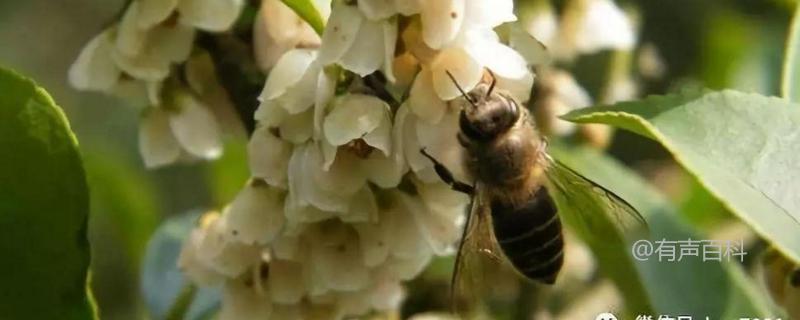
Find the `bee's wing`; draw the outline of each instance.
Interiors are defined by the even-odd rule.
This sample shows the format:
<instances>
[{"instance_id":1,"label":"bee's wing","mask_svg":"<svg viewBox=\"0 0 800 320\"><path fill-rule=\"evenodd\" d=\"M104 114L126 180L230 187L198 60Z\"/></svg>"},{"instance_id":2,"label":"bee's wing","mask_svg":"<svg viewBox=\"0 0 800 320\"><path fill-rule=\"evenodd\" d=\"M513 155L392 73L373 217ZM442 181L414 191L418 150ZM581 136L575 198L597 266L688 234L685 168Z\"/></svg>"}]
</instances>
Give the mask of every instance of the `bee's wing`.
<instances>
[{"instance_id":1,"label":"bee's wing","mask_svg":"<svg viewBox=\"0 0 800 320\"><path fill-rule=\"evenodd\" d=\"M559 208L559 211L569 210L577 219L575 221L585 234L592 236L603 236L608 235L607 228L614 227L623 235L630 234L635 231L647 230L647 222L633 206L606 188L596 183L558 161L548 157L549 167L546 171L550 190L556 191L554 197L561 198L560 205L566 205L570 208ZM603 215L612 223L609 227L605 222Z\"/></svg>"},{"instance_id":2,"label":"bee's wing","mask_svg":"<svg viewBox=\"0 0 800 320\"><path fill-rule=\"evenodd\" d=\"M490 212L485 200L480 192L480 188L476 188L476 194L472 198L462 238L456 258L451 281L451 295L453 311L465 319L471 318L480 310L481 300L490 293L490 282L485 277L502 264L503 256L494 237Z\"/></svg>"}]
</instances>

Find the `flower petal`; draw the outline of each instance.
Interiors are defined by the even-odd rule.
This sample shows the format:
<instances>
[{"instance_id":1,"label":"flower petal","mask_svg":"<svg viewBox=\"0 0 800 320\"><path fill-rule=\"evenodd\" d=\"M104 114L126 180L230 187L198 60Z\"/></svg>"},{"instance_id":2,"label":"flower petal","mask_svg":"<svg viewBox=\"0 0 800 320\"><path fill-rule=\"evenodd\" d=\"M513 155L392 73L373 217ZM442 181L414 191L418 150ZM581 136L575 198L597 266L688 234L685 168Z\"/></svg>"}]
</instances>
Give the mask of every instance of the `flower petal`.
<instances>
[{"instance_id":1,"label":"flower petal","mask_svg":"<svg viewBox=\"0 0 800 320\"><path fill-rule=\"evenodd\" d=\"M303 271L302 265L296 262L280 260L274 260L269 263L269 271L268 286L270 295L273 302L281 304L292 304L300 302L305 292L305 285L302 271Z\"/></svg>"},{"instance_id":2,"label":"flower petal","mask_svg":"<svg viewBox=\"0 0 800 320\"><path fill-rule=\"evenodd\" d=\"M630 50L635 44L636 38L632 23L623 11L612 0L588 0L584 6L583 11L583 15L575 35L575 46L578 51L584 53L592 53L604 49L609 49Z\"/></svg>"},{"instance_id":3,"label":"flower petal","mask_svg":"<svg viewBox=\"0 0 800 320\"><path fill-rule=\"evenodd\" d=\"M111 37L112 30L106 30L89 41L81 51L78 57L69 70L69 81L72 86L80 90L93 90L104 91L109 90L117 84L121 75L121 71L117 66L112 57L112 52L114 49Z\"/></svg>"},{"instance_id":4,"label":"flower petal","mask_svg":"<svg viewBox=\"0 0 800 320\"><path fill-rule=\"evenodd\" d=\"M425 148L427 152L450 169L454 176L461 181L470 181L464 169L463 160L463 150L457 140L457 135L459 131L459 111L455 110L449 110L440 123L435 124L431 124L421 121L417 121L415 131L417 140L419 144L419 148ZM425 168L434 168L432 163L429 159L424 158L414 161L420 161L425 164ZM431 176L425 177L419 176L430 183ZM418 148L413 156L421 156ZM432 175L435 181L439 181L438 177Z\"/></svg>"},{"instance_id":5,"label":"flower petal","mask_svg":"<svg viewBox=\"0 0 800 320\"><path fill-rule=\"evenodd\" d=\"M361 13L355 6L350 6L342 3L334 6L322 36L322 44L319 54L319 63L326 65L337 62L344 55L354 42L362 24L365 19Z\"/></svg>"},{"instance_id":6,"label":"flower petal","mask_svg":"<svg viewBox=\"0 0 800 320\"><path fill-rule=\"evenodd\" d=\"M168 113L158 108L150 108L146 112L140 122L139 141L139 149L142 157L147 168L153 168L173 163L177 160L180 155L180 145L173 135L170 129Z\"/></svg>"},{"instance_id":7,"label":"flower petal","mask_svg":"<svg viewBox=\"0 0 800 320\"><path fill-rule=\"evenodd\" d=\"M496 76L497 84L496 83L497 88L510 94L518 103L525 104L529 100L534 81L534 74L528 70L525 75L519 79L512 79Z\"/></svg>"},{"instance_id":8,"label":"flower petal","mask_svg":"<svg viewBox=\"0 0 800 320\"><path fill-rule=\"evenodd\" d=\"M406 281L416 278L422 272L432 259L432 254L430 250L426 248L425 250L418 252L418 254L407 258L392 257L386 261L385 266L394 277L401 280Z\"/></svg>"},{"instance_id":9,"label":"flower petal","mask_svg":"<svg viewBox=\"0 0 800 320\"><path fill-rule=\"evenodd\" d=\"M250 267L258 263L261 258L261 249L259 246L247 245L236 242L227 241L225 234L227 229L222 220L218 218L211 223L200 242L198 246L198 257L202 261L218 272L228 277L236 277L242 274Z\"/></svg>"},{"instance_id":10,"label":"flower petal","mask_svg":"<svg viewBox=\"0 0 800 320\"><path fill-rule=\"evenodd\" d=\"M375 283L371 289L369 300L372 307L378 310L395 310L399 308L405 297L405 291L403 287L398 281L388 280L380 280Z\"/></svg>"},{"instance_id":11,"label":"flower petal","mask_svg":"<svg viewBox=\"0 0 800 320\"><path fill-rule=\"evenodd\" d=\"M332 111L326 116L323 125L323 131L327 140L334 146L344 145L350 141L360 138L374 130L380 125L389 109L389 105L376 97L359 94L350 94L340 97L335 104Z\"/></svg>"},{"instance_id":12,"label":"flower petal","mask_svg":"<svg viewBox=\"0 0 800 320\"><path fill-rule=\"evenodd\" d=\"M138 27L142 29L148 29L166 20L173 13L177 6L179 0L139 0L139 14L137 18Z\"/></svg>"},{"instance_id":13,"label":"flower petal","mask_svg":"<svg viewBox=\"0 0 800 320\"><path fill-rule=\"evenodd\" d=\"M338 74L338 69L334 68L323 68L318 77L314 106L314 138L322 141L323 129L323 123L324 117L327 113L329 104L334 99L335 95Z\"/></svg>"},{"instance_id":14,"label":"flower petal","mask_svg":"<svg viewBox=\"0 0 800 320\"><path fill-rule=\"evenodd\" d=\"M340 58L339 63L344 68L362 76L368 75L379 69L384 64L385 56L385 50L375 50L376 44L384 44L384 38L383 25L387 22L364 20L361 25L354 41L344 55Z\"/></svg>"},{"instance_id":15,"label":"flower petal","mask_svg":"<svg viewBox=\"0 0 800 320\"><path fill-rule=\"evenodd\" d=\"M513 10L514 4L513 0L470 0L465 2L465 13L466 17L464 21L464 25L487 28L492 28L506 22L510 22L516 20Z\"/></svg>"},{"instance_id":16,"label":"flower petal","mask_svg":"<svg viewBox=\"0 0 800 320\"><path fill-rule=\"evenodd\" d=\"M185 24L207 31L225 31L229 29L238 17L244 6L244 0L180 0L178 7L180 14L180 21Z\"/></svg>"},{"instance_id":17,"label":"flower petal","mask_svg":"<svg viewBox=\"0 0 800 320\"><path fill-rule=\"evenodd\" d=\"M395 7L397 11L401 14L405 16L409 16L420 13L421 9L421 5L420 2L425 0L395 0Z\"/></svg>"},{"instance_id":18,"label":"flower petal","mask_svg":"<svg viewBox=\"0 0 800 320\"><path fill-rule=\"evenodd\" d=\"M211 286L221 284L224 280L224 276L211 268L199 259L197 250L206 230L198 228L192 231L188 238L184 243L179 256L177 264L182 273L195 283L202 285L206 285Z\"/></svg>"},{"instance_id":19,"label":"flower petal","mask_svg":"<svg viewBox=\"0 0 800 320\"><path fill-rule=\"evenodd\" d=\"M431 123L437 123L440 121L447 109L447 104L439 96L434 89L433 80L433 76L429 68L423 68L415 79L410 90L408 101L408 105L411 111L424 121Z\"/></svg>"},{"instance_id":20,"label":"flower petal","mask_svg":"<svg viewBox=\"0 0 800 320\"><path fill-rule=\"evenodd\" d=\"M272 313L272 305L269 300L257 291L255 287L246 285L243 281L229 281L223 288L223 295L221 308L217 317L220 320L260 319L269 319Z\"/></svg>"},{"instance_id":21,"label":"flower petal","mask_svg":"<svg viewBox=\"0 0 800 320\"><path fill-rule=\"evenodd\" d=\"M371 189L367 185L360 190L351 198L350 209L345 213L339 216L340 220L347 223L356 223L360 222L373 221L377 220L378 212L378 207L376 199Z\"/></svg>"},{"instance_id":22,"label":"flower petal","mask_svg":"<svg viewBox=\"0 0 800 320\"><path fill-rule=\"evenodd\" d=\"M296 144L302 143L309 140L313 133L313 112L311 110L297 114L289 114L279 126L280 137Z\"/></svg>"},{"instance_id":23,"label":"flower petal","mask_svg":"<svg viewBox=\"0 0 800 320\"><path fill-rule=\"evenodd\" d=\"M268 128L262 126L257 128L252 135L248 144L248 151L250 172L253 177L264 179L270 185L282 188L286 188L287 184L287 173L286 169L292 152L292 145L289 143L275 136Z\"/></svg>"},{"instance_id":24,"label":"flower petal","mask_svg":"<svg viewBox=\"0 0 800 320\"><path fill-rule=\"evenodd\" d=\"M359 158L349 152L343 152L338 154L335 160L328 170L323 170L323 157L319 148L315 146L310 149L308 161L311 166L307 170L313 174L314 180L308 181L319 188L342 196L350 196L354 194L364 186L366 181L361 169Z\"/></svg>"},{"instance_id":25,"label":"flower petal","mask_svg":"<svg viewBox=\"0 0 800 320\"><path fill-rule=\"evenodd\" d=\"M289 115L287 111L281 107L279 103L275 100L266 100L261 103L254 113L254 117L257 122L261 125L268 128L272 128L277 127L287 119Z\"/></svg>"},{"instance_id":26,"label":"flower petal","mask_svg":"<svg viewBox=\"0 0 800 320\"><path fill-rule=\"evenodd\" d=\"M311 263L315 271L326 284L329 289L341 291L354 291L364 289L369 284L369 271L363 263L356 233L342 225L323 225L319 230L312 245Z\"/></svg>"},{"instance_id":27,"label":"flower petal","mask_svg":"<svg viewBox=\"0 0 800 320\"><path fill-rule=\"evenodd\" d=\"M455 208L449 208L443 212L438 211L428 210L419 199L415 199L403 194L400 198L407 208L408 212L414 215L414 218L420 229L423 237L427 242L435 255L444 255L452 253L453 249L453 245L458 239L460 229L456 221L458 215L446 214L449 212L463 212L463 208L459 210Z\"/></svg>"},{"instance_id":28,"label":"flower petal","mask_svg":"<svg viewBox=\"0 0 800 320\"><path fill-rule=\"evenodd\" d=\"M193 48L194 43L195 31L193 28L180 25L170 26L159 26L152 30L148 39L148 55L160 57L170 62L175 63L182 62L187 60Z\"/></svg>"},{"instance_id":29,"label":"flower petal","mask_svg":"<svg viewBox=\"0 0 800 320\"><path fill-rule=\"evenodd\" d=\"M424 239L420 229L414 219L413 214L405 204L401 202L401 195L399 191L394 191L393 196L394 204L391 210L380 218L386 219L390 227L389 235L392 235L391 248L391 252L393 256L404 259L411 259L416 257L422 253L431 251Z\"/></svg>"},{"instance_id":30,"label":"flower petal","mask_svg":"<svg viewBox=\"0 0 800 320\"><path fill-rule=\"evenodd\" d=\"M288 167L289 174L288 178L289 186L289 195L292 201L290 203L298 207L312 205L323 210L333 212L347 212L349 205L348 198L320 188L315 183L315 175L314 171L321 171L322 162L318 158L311 154L313 149L318 148L309 143L295 147Z\"/></svg>"},{"instance_id":31,"label":"flower petal","mask_svg":"<svg viewBox=\"0 0 800 320\"><path fill-rule=\"evenodd\" d=\"M112 57L119 68L132 77L139 80L148 81L162 81L169 75L170 69L170 61L164 57L155 56L143 54L132 56L127 55L118 50L112 51Z\"/></svg>"},{"instance_id":32,"label":"flower petal","mask_svg":"<svg viewBox=\"0 0 800 320\"><path fill-rule=\"evenodd\" d=\"M285 94L279 98L282 107L286 109L291 114L297 114L305 111L315 104L318 78L321 69L320 65L316 63L312 63L305 72L301 80L286 90Z\"/></svg>"},{"instance_id":33,"label":"flower petal","mask_svg":"<svg viewBox=\"0 0 800 320\"><path fill-rule=\"evenodd\" d=\"M382 24L383 28L384 52L383 66L382 71L389 82L394 83L396 82L396 78L394 74L394 59L398 36L398 25L397 19L392 19Z\"/></svg>"},{"instance_id":34,"label":"flower petal","mask_svg":"<svg viewBox=\"0 0 800 320\"><path fill-rule=\"evenodd\" d=\"M444 47L455 38L461 28L464 18L466 0L427 0L425 1L420 1L421 11L421 20L423 28L423 38L426 44L431 48L436 49L440 49Z\"/></svg>"},{"instance_id":35,"label":"flower petal","mask_svg":"<svg viewBox=\"0 0 800 320\"><path fill-rule=\"evenodd\" d=\"M268 244L276 237L283 227L285 220L283 209L283 200L278 191L272 189L262 182L253 182L241 190L225 213L222 218L227 229L226 235L230 240L248 244Z\"/></svg>"},{"instance_id":36,"label":"flower petal","mask_svg":"<svg viewBox=\"0 0 800 320\"><path fill-rule=\"evenodd\" d=\"M519 53L507 46L499 42L496 34L491 30L476 30L466 33L468 44L467 51L478 64L482 65L502 77L515 79L519 79L525 76L528 71L526 61Z\"/></svg>"},{"instance_id":37,"label":"flower petal","mask_svg":"<svg viewBox=\"0 0 800 320\"><path fill-rule=\"evenodd\" d=\"M359 0L358 3L358 7L364 14L368 19L373 20L378 20L387 18L397 13L395 10L394 0Z\"/></svg>"},{"instance_id":38,"label":"flower petal","mask_svg":"<svg viewBox=\"0 0 800 320\"><path fill-rule=\"evenodd\" d=\"M275 66L270 73L260 96L258 100L263 101L274 99L284 94L288 88L294 85L300 81L308 68L314 60L316 56L316 51L305 49L297 49L289 51L280 58Z\"/></svg>"},{"instance_id":39,"label":"flower petal","mask_svg":"<svg viewBox=\"0 0 800 320\"><path fill-rule=\"evenodd\" d=\"M390 111L387 104L387 108L385 108L381 119L378 126L365 135L363 136L363 140L369 145L381 151L385 156L389 156L392 150L392 142L391 138L392 124Z\"/></svg>"},{"instance_id":40,"label":"flower petal","mask_svg":"<svg viewBox=\"0 0 800 320\"><path fill-rule=\"evenodd\" d=\"M512 24L509 34L509 46L523 56L529 66L541 66L549 64L551 62L552 58L545 45L536 38L535 38L518 24Z\"/></svg>"},{"instance_id":41,"label":"flower petal","mask_svg":"<svg viewBox=\"0 0 800 320\"><path fill-rule=\"evenodd\" d=\"M400 182L406 170L402 162L396 161L396 159L376 152L372 152L367 159L361 160L361 167L365 173L368 180L383 188L389 188L396 187Z\"/></svg>"},{"instance_id":42,"label":"flower petal","mask_svg":"<svg viewBox=\"0 0 800 320\"><path fill-rule=\"evenodd\" d=\"M378 223L364 223L356 224L355 227L359 235L359 242L363 255L363 263L368 267L374 267L383 263L389 255L389 249L391 238L391 234L389 234L389 227L385 220L381 218Z\"/></svg>"},{"instance_id":43,"label":"flower petal","mask_svg":"<svg viewBox=\"0 0 800 320\"><path fill-rule=\"evenodd\" d=\"M191 154L204 159L214 159L218 157L222 154L222 145L219 132L218 125L213 115L206 106L202 104L188 93L176 93L175 100L178 107L178 111L170 115L170 123L173 133L180 144Z\"/></svg>"},{"instance_id":44,"label":"flower petal","mask_svg":"<svg viewBox=\"0 0 800 320\"><path fill-rule=\"evenodd\" d=\"M450 72L453 76L457 84L466 92L471 91L479 82L483 74L482 65L461 48L452 47L442 50L436 57L431 64L432 79L433 85L439 97L443 100L447 101L462 95L453 82L448 76L446 72Z\"/></svg>"},{"instance_id":45,"label":"flower petal","mask_svg":"<svg viewBox=\"0 0 800 320\"><path fill-rule=\"evenodd\" d=\"M140 3L138 1L134 1L128 6L119 23L116 35L116 48L123 53L129 56L134 56L139 54L143 51L148 34L147 29L141 29L138 25L139 7Z\"/></svg>"}]
</instances>

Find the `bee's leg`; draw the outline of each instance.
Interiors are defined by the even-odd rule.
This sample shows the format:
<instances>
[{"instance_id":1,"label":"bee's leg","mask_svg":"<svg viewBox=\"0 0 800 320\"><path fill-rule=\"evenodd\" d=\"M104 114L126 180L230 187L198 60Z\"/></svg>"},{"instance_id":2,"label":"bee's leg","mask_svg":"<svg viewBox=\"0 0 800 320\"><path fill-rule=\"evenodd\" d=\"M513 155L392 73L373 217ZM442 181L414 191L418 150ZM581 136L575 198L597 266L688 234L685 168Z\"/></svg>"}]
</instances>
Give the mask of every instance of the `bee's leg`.
<instances>
[{"instance_id":1,"label":"bee's leg","mask_svg":"<svg viewBox=\"0 0 800 320\"><path fill-rule=\"evenodd\" d=\"M470 195L474 195L474 187L466 183L456 180L451 172L441 163L425 151L425 148L421 148L420 152L434 163L434 168L438 176L454 190Z\"/></svg>"}]
</instances>

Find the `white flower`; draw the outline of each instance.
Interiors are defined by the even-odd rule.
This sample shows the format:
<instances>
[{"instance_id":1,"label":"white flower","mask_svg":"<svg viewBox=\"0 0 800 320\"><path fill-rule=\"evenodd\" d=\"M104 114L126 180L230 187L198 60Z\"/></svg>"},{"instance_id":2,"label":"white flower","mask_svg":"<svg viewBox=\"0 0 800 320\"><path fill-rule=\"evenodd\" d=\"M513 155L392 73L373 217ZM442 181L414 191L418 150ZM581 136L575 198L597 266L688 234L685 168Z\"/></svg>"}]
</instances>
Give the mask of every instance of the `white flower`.
<instances>
[{"instance_id":1,"label":"white flower","mask_svg":"<svg viewBox=\"0 0 800 320\"><path fill-rule=\"evenodd\" d=\"M367 267L362 263L361 252L359 248L357 236L354 230L344 224L334 221L330 221L318 225L313 235L311 249L311 261L309 261L317 280L322 281L325 289L340 291L354 291L366 288L369 280L369 273Z\"/></svg>"},{"instance_id":2,"label":"white flower","mask_svg":"<svg viewBox=\"0 0 800 320\"><path fill-rule=\"evenodd\" d=\"M460 35L453 45L434 53L428 62L422 60L423 66L412 85L409 100L409 106L414 113L429 123L438 123L446 108L446 102L462 95L456 84L466 92L470 91L480 82L484 75L484 68L491 70L499 81L498 89L508 89L521 102L527 100L529 90L520 90L515 88L530 88L533 82L533 75L528 69L526 60L517 52L500 42L496 34L490 30L472 29ZM453 80L448 76L448 72L453 75Z\"/></svg>"},{"instance_id":3,"label":"white flower","mask_svg":"<svg viewBox=\"0 0 800 320\"><path fill-rule=\"evenodd\" d=\"M282 55L292 49L301 47L308 48L318 47L321 42L320 38L309 25L292 10L279 0L266 0L262 2L254 24L253 40L255 49L255 57L262 70L270 70ZM321 3L316 6L318 13L323 8L329 7L329 1L317 1ZM323 11L323 18L327 17Z\"/></svg>"},{"instance_id":4,"label":"white flower","mask_svg":"<svg viewBox=\"0 0 800 320\"><path fill-rule=\"evenodd\" d=\"M137 0L141 7L140 14L137 15L136 24L140 29L147 29L163 22L173 15L173 12L177 12L180 22L185 25L195 27L207 31L214 31L216 32L228 30L238 17L244 5L244 0Z\"/></svg>"},{"instance_id":5,"label":"white flower","mask_svg":"<svg viewBox=\"0 0 800 320\"><path fill-rule=\"evenodd\" d=\"M426 182L435 182L441 180L433 169L433 163L419 152L422 148L450 169L459 180L464 180L466 174L463 169L462 160L462 150L457 141L459 110L449 108L438 123L432 124L425 121L408 111L405 103L400 107L395 118L394 138L402 144L396 147L402 150L402 154L411 170L422 180Z\"/></svg>"},{"instance_id":6,"label":"white flower","mask_svg":"<svg viewBox=\"0 0 800 320\"><path fill-rule=\"evenodd\" d=\"M332 110L324 119L323 128L325 139L323 143L323 150L325 161L324 167L328 171L335 162L349 161L345 158L337 158L338 150L343 148L356 155L358 159L352 159L359 162L360 173L364 175L364 179L371 181L384 188L394 187L399 183L404 170L403 166L393 154L392 139L392 123L389 105L375 97L356 94L348 94L336 100Z\"/></svg>"},{"instance_id":7,"label":"white flower","mask_svg":"<svg viewBox=\"0 0 800 320\"><path fill-rule=\"evenodd\" d=\"M221 283L225 278L222 274L213 269L200 259L199 255L200 245L204 238L207 231L207 226L200 226L191 232L190 236L185 241L182 247L177 263L181 271L190 279L196 283L204 285L215 285Z\"/></svg>"},{"instance_id":8,"label":"white flower","mask_svg":"<svg viewBox=\"0 0 800 320\"><path fill-rule=\"evenodd\" d=\"M559 29L558 24L558 18L553 8L549 4L537 7L523 14L517 26L525 31L546 46L549 47L553 46L558 40L558 33Z\"/></svg>"},{"instance_id":9,"label":"white flower","mask_svg":"<svg viewBox=\"0 0 800 320\"><path fill-rule=\"evenodd\" d=\"M322 37L322 45L320 49L319 62L324 65L337 63L346 69L362 76L368 75L382 68L387 78L393 79L392 65L397 37L397 19L372 20L365 17L363 12L357 8L343 3L334 6Z\"/></svg>"},{"instance_id":10,"label":"white flower","mask_svg":"<svg viewBox=\"0 0 800 320\"><path fill-rule=\"evenodd\" d=\"M197 97L201 101L209 107L218 123L221 132L231 137L238 139L245 139L247 135L244 125L230 98L226 89L222 87L217 76L217 71L211 56L209 53L202 50L196 50L194 54L186 61L184 65L186 82L191 90ZM152 91L151 92L160 94L161 88ZM160 102L157 101L154 103L159 106Z\"/></svg>"},{"instance_id":11,"label":"white flower","mask_svg":"<svg viewBox=\"0 0 800 320\"><path fill-rule=\"evenodd\" d=\"M254 284L247 285L244 281L238 280L232 280L227 282L223 289L223 300L218 319L223 320L262 319L269 319L272 314L273 306L269 298L264 292L260 292Z\"/></svg>"},{"instance_id":12,"label":"white flower","mask_svg":"<svg viewBox=\"0 0 800 320\"><path fill-rule=\"evenodd\" d=\"M208 108L189 93L182 89L176 89L173 98L174 104L167 107L161 107L149 108L144 114L140 125L139 142L140 152L147 167L156 167L168 164L176 161L184 149L190 156L205 159L214 159L221 155L222 149L217 122Z\"/></svg>"},{"instance_id":13,"label":"white flower","mask_svg":"<svg viewBox=\"0 0 800 320\"><path fill-rule=\"evenodd\" d=\"M300 263L289 261L276 259L269 262L269 271L268 286L272 301L276 303L285 304L294 304L299 302L306 293L305 288L305 280L303 274L303 267Z\"/></svg>"},{"instance_id":14,"label":"white flower","mask_svg":"<svg viewBox=\"0 0 800 320\"><path fill-rule=\"evenodd\" d=\"M198 260L217 272L231 278L236 277L242 274L251 267L257 264L261 259L261 251L259 247L254 245L249 245L238 242L230 241L227 235L228 229L223 219L217 218L208 224L204 231L196 248Z\"/></svg>"},{"instance_id":15,"label":"white flower","mask_svg":"<svg viewBox=\"0 0 800 320\"><path fill-rule=\"evenodd\" d=\"M291 114L297 114L309 109L315 102L317 83L320 74L321 68L315 60L317 54L315 50L303 49L295 49L288 52L281 57L269 75L259 99L263 103L258 109L263 109L265 104L275 103ZM260 117L257 111L256 120L274 121Z\"/></svg>"},{"instance_id":16,"label":"white flower","mask_svg":"<svg viewBox=\"0 0 800 320\"><path fill-rule=\"evenodd\" d=\"M570 2L560 26L561 33L560 37L561 41L555 50L561 55L570 58L575 53L588 54L606 49L621 50L631 50L635 44L636 36L633 24L623 11L611 0L581 0Z\"/></svg>"},{"instance_id":17,"label":"white flower","mask_svg":"<svg viewBox=\"0 0 800 320\"><path fill-rule=\"evenodd\" d=\"M194 29L180 24L170 25L157 25L147 29L143 29L138 26L137 20L141 14L140 8L145 6L136 1L127 8L116 30L116 49L112 53L112 57L118 66L126 73L137 79L151 81L160 81L168 76L171 64L185 61L191 52L195 34Z\"/></svg>"},{"instance_id":18,"label":"white flower","mask_svg":"<svg viewBox=\"0 0 800 320\"><path fill-rule=\"evenodd\" d=\"M236 241L246 244L268 244L276 237L282 229L286 220L284 214L283 194L279 191L270 187L260 180L252 180L235 198L222 217L225 226L228 230L226 234L230 241Z\"/></svg>"},{"instance_id":19,"label":"white flower","mask_svg":"<svg viewBox=\"0 0 800 320\"><path fill-rule=\"evenodd\" d=\"M94 38L84 47L76 60L70 68L69 73L69 81L72 86L80 90L91 90L104 91L112 89L117 83L121 75L121 71L114 61L111 56L114 49L112 40L113 30L109 29L101 33Z\"/></svg>"},{"instance_id":20,"label":"white flower","mask_svg":"<svg viewBox=\"0 0 800 320\"><path fill-rule=\"evenodd\" d=\"M423 37L426 44L432 49L441 49L451 45L451 42L456 40L460 33L465 33L473 29L483 29L488 30L502 23L517 20L513 13L513 1L509 0L441 0L437 1L420 1L421 9L420 15L422 23Z\"/></svg>"},{"instance_id":21,"label":"white flower","mask_svg":"<svg viewBox=\"0 0 800 320\"><path fill-rule=\"evenodd\" d=\"M235 277L242 274L246 270L260 261L261 257L259 247L226 241L226 228L223 222L216 213L207 213L201 220L201 225L195 229L184 244L178 263L179 267L195 281L208 284L215 283L224 277Z\"/></svg>"},{"instance_id":22,"label":"white flower","mask_svg":"<svg viewBox=\"0 0 800 320\"><path fill-rule=\"evenodd\" d=\"M570 74L564 71L555 69L549 69L544 71L540 74L542 86L546 89L547 95L542 97L538 111L541 115L545 117L548 124L543 130L557 136L565 136L575 131L575 124L558 118L561 115L573 110L589 106L593 103L590 96Z\"/></svg>"},{"instance_id":23,"label":"white flower","mask_svg":"<svg viewBox=\"0 0 800 320\"><path fill-rule=\"evenodd\" d=\"M259 126L253 133L248 144L248 151L250 172L253 177L264 179L270 185L283 188L287 188L287 167L292 151L292 144L276 136L275 131L263 126Z\"/></svg>"}]
</instances>

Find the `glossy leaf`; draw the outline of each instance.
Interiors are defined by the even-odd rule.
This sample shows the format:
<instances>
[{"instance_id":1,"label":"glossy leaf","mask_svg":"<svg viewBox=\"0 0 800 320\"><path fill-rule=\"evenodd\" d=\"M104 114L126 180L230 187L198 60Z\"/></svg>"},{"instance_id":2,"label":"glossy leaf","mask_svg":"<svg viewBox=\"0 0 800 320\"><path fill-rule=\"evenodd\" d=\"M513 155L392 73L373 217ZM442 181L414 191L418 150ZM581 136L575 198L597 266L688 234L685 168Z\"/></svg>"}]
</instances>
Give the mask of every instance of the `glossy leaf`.
<instances>
[{"instance_id":1,"label":"glossy leaf","mask_svg":"<svg viewBox=\"0 0 800 320\"><path fill-rule=\"evenodd\" d=\"M89 198L85 175L76 140L63 113L50 96L32 81L0 67L0 172L0 250L2 257L0 270L0 319L95 319L96 313L87 284L90 250L86 232L89 209Z\"/></svg>"},{"instance_id":2,"label":"glossy leaf","mask_svg":"<svg viewBox=\"0 0 800 320\"><path fill-rule=\"evenodd\" d=\"M693 92L664 96L653 96L641 101L625 102L610 106L586 108L564 115L564 119L580 123L602 123L632 131L661 143L681 165L696 177L700 183L736 215L783 253L795 261L800 261L800 201L797 195L800 185L797 156L800 152L800 108L784 100L727 90L720 92Z\"/></svg>"},{"instance_id":3,"label":"glossy leaf","mask_svg":"<svg viewBox=\"0 0 800 320\"><path fill-rule=\"evenodd\" d=\"M692 315L696 318L725 319L747 316L772 316L762 294L746 276L741 268L733 262L703 261L701 257L689 257L681 261L659 261L654 255L644 262L631 257L631 243L621 246L611 246L607 244L587 243L598 258L601 271L608 275L617 284L629 310L636 314ZM648 241L700 239L705 238L681 220L676 211L664 198L637 175L614 160L591 149L572 148L552 148L554 156L593 181L613 191L639 210L648 221L649 229Z\"/></svg>"},{"instance_id":4,"label":"glossy leaf","mask_svg":"<svg viewBox=\"0 0 800 320\"><path fill-rule=\"evenodd\" d=\"M144 261L141 286L146 304L153 319L173 319L177 318L191 320L206 319L218 309L221 298L221 292L219 288L203 287L195 290L178 268L177 262L183 243L195 226L200 216L200 212L193 212L167 219L155 232L148 245ZM182 310L183 317L175 314L176 310ZM186 292L191 293L188 298Z\"/></svg>"}]
</instances>

